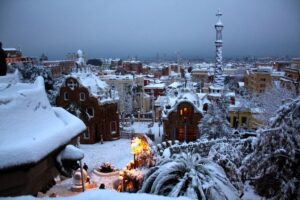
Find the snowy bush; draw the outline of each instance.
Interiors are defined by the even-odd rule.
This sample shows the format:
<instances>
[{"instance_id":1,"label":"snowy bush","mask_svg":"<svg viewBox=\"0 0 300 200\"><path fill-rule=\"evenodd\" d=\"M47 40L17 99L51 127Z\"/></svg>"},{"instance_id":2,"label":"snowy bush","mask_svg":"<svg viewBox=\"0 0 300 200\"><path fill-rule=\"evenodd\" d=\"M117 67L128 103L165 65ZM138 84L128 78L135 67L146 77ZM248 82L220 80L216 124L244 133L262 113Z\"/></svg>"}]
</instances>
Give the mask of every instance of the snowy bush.
<instances>
[{"instance_id":1,"label":"snowy bush","mask_svg":"<svg viewBox=\"0 0 300 200\"><path fill-rule=\"evenodd\" d=\"M218 143L211 147L208 157L213 160L223 168L227 176L235 188L238 189L239 193L242 194L243 192L243 184L241 178L241 176L239 170L238 170L241 165L241 156L242 158L241 152L230 144L228 143Z\"/></svg>"},{"instance_id":2,"label":"snowy bush","mask_svg":"<svg viewBox=\"0 0 300 200\"><path fill-rule=\"evenodd\" d=\"M237 191L227 178L222 168L215 163L207 159L200 157L200 155L196 153L181 153L173 156L172 158L164 160L159 164L149 170L147 174L145 175L143 184L140 192L150 193L155 194L174 197L182 196L186 196L193 199L238 199Z\"/></svg>"},{"instance_id":3,"label":"snowy bush","mask_svg":"<svg viewBox=\"0 0 300 200\"><path fill-rule=\"evenodd\" d=\"M241 169L246 176L246 178L250 179L255 188L257 193L268 198L279 199L300 199L300 96L297 99L284 105L277 111L277 115L270 121L270 125L267 129L259 131L260 134L257 140L255 151L253 153L246 157L244 162L245 166Z\"/></svg>"}]
</instances>

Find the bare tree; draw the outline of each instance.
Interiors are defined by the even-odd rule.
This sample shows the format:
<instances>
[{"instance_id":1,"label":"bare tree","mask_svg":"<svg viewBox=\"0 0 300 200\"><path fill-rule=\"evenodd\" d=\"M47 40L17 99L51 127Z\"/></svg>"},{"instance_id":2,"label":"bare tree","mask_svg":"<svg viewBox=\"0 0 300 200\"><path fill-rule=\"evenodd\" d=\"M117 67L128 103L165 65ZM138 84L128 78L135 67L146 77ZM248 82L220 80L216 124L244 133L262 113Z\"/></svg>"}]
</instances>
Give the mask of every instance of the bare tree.
<instances>
[{"instance_id":1,"label":"bare tree","mask_svg":"<svg viewBox=\"0 0 300 200\"><path fill-rule=\"evenodd\" d=\"M270 118L274 117L276 113L280 106L284 104L286 100L295 98L296 94L295 89L289 90L283 87L279 84L275 82L270 88L263 93L254 95L251 99L262 111L262 114L257 116L258 120L260 120L262 123L267 124Z\"/></svg>"}]
</instances>

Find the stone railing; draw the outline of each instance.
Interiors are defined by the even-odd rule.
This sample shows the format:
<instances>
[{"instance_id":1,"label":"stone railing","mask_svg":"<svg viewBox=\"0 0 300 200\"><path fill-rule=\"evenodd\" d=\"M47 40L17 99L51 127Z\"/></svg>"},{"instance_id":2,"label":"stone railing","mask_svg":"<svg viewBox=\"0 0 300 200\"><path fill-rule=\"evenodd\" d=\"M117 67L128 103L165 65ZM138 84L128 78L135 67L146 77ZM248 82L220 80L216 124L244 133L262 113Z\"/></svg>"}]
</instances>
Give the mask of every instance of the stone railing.
<instances>
[{"instance_id":1,"label":"stone railing","mask_svg":"<svg viewBox=\"0 0 300 200\"><path fill-rule=\"evenodd\" d=\"M208 156L210 150L213 145L223 142L224 143L231 143L235 147L240 140L241 139L226 139L206 140L200 140L198 139L197 141L186 143L181 143L177 140L173 141L167 141L152 147L153 152L157 154L158 156L162 156L165 149L169 148L171 156L171 155L180 153L181 152L192 152L199 153L200 155L204 157Z\"/></svg>"}]
</instances>

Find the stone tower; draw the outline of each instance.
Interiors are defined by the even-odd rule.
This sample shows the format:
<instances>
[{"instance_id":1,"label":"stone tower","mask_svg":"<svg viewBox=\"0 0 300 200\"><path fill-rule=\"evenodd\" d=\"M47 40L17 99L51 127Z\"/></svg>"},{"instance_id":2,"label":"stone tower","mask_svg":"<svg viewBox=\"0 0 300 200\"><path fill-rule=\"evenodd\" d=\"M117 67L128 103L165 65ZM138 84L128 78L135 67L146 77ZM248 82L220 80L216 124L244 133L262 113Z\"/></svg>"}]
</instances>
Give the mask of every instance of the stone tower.
<instances>
[{"instance_id":1,"label":"stone tower","mask_svg":"<svg viewBox=\"0 0 300 200\"><path fill-rule=\"evenodd\" d=\"M209 92L211 97L220 97L223 92L224 88L224 78L223 73L222 54L222 49L223 45L222 36L223 25L220 18L221 18L222 14L219 9L218 12L216 15L218 18L218 20L216 24L215 23L216 35L216 39L215 43L216 47L216 57L214 73L214 78L213 83L209 88Z\"/></svg>"}]
</instances>

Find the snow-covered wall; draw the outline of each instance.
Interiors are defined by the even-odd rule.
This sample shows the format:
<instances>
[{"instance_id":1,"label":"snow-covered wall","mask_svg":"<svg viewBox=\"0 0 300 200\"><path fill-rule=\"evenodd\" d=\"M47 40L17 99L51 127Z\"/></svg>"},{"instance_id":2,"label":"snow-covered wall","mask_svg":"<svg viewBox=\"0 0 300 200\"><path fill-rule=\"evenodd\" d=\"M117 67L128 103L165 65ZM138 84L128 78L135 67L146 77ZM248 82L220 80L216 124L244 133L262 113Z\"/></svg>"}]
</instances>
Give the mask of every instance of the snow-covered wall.
<instances>
[{"instance_id":1,"label":"snow-covered wall","mask_svg":"<svg viewBox=\"0 0 300 200\"><path fill-rule=\"evenodd\" d=\"M61 108L51 107L44 88L44 81L42 77L38 77L34 84L22 83L11 84L0 80L0 164L0 169L23 164L36 163L57 148L65 144L85 130L85 126L82 121Z\"/></svg>"}]
</instances>

